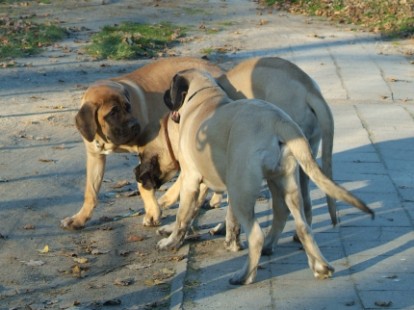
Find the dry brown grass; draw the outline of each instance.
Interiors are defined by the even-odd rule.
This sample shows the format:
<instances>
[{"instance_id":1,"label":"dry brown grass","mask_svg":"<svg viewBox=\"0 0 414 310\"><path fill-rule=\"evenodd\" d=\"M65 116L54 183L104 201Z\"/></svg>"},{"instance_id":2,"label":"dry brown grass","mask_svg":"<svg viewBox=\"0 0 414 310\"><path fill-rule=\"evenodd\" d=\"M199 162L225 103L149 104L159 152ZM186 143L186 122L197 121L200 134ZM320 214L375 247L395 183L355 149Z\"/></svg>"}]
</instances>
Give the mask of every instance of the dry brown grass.
<instances>
[{"instance_id":1,"label":"dry brown grass","mask_svg":"<svg viewBox=\"0 0 414 310\"><path fill-rule=\"evenodd\" d=\"M385 35L397 37L414 37L414 0L260 0L261 5L271 6L277 9L289 11L291 13L326 17L331 20L341 23L352 24L358 25L370 31L384 34Z\"/></svg>"}]
</instances>

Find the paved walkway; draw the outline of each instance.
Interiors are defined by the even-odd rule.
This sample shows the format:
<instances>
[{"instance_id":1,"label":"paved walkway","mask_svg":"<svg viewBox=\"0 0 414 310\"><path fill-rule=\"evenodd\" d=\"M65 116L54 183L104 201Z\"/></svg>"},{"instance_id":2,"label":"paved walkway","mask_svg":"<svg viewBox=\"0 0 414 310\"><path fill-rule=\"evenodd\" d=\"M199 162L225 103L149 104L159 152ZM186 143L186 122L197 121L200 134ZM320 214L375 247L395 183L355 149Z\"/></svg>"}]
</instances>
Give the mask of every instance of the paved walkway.
<instances>
[{"instance_id":1,"label":"paved walkway","mask_svg":"<svg viewBox=\"0 0 414 310\"><path fill-rule=\"evenodd\" d=\"M239 39L232 40L230 44L244 46L243 50L217 59L234 62L249 56L279 56L292 60L317 81L331 106L335 118L334 177L337 182L351 190L368 203L377 212L375 220L342 203L338 204L341 223L336 228L331 227L323 194L314 187L311 193L314 207L314 230L320 249L337 270L331 280L317 281L307 266L306 255L299 245L292 242L293 222L288 224L279 245L272 257L262 257L256 284L237 288L228 284L229 276L244 264L246 251L237 254L225 252L222 245L223 238L214 238L204 235L205 242L190 244L187 267L174 292L171 308L178 309L408 309L414 309L414 231L414 67L407 59L395 52L390 42L384 42L369 34L342 31L316 23L307 26L304 19L283 14L275 16L267 15L262 18L267 22L254 37L250 36L248 27L241 29ZM265 230L271 222L268 191L264 190L262 199L258 201L257 214ZM210 227L224 218L225 209L206 211L200 220L201 227Z\"/></svg>"},{"instance_id":2,"label":"paved walkway","mask_svg":"<svg viewBox=\"0 0 414 310\"><path fill-rule=\"evenodd\" d=\"M184 309L381 309L414 309L414 290L412 284L414 273L414 243L413 220L414 213L413 178L413 153L414 149L413 128L414 105L354 104L332 104L336 125L336 133L334 163L335 179L367 202L376 212L376 218L373 222L370 217L342 203L338 204L341 223L335 228L331 227L323 194L317 189L311 190L315 216L313 226L317 241L325 257L332 263L336 270L333 278L329 280L315 280L307 264L306 255L299 245L292 242L293 222L289 222L279 246L271 257L262 257L256 284L242 287L235 287L228 284L229 276L244 264L246 251L237 255L224 251L221 238L215 239L207 236L204 242L191 244L188 267L180 289L175 294L184 293L173 307L179 309L182 304ZM265 228L271 223L271 212L269 208L268 193L264 190L263 198L259 200L257 214ZM210 227L224 218L225 210L208 210L201 219L202 227Z\"/></svg>"}]
</instances>

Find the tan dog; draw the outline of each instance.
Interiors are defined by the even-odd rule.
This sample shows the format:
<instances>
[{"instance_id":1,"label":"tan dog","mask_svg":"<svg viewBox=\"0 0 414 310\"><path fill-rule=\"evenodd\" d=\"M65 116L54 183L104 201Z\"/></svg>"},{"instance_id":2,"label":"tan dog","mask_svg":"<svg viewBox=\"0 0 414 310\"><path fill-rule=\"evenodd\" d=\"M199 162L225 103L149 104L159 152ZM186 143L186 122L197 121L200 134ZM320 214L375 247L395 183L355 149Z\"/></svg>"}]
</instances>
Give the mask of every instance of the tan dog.
<instances>
[{"instance_id":1,"label":"tan dog","mask_svg":"<svg viewBox=\"0 0 414 310\"><path fill-rule=\"evenodd\" d=\"M166 105L171 109L176 120L180 119L179 132L179 160L181 164L181 177L180 204L173 233L169 237L158 241L158 248L162 249L177 248L181 246L189 225L196 214L199 207L197 203L200 187L206 186L217 192L228 191L230 205L238 222L242 225L247 237L249 248L248 260L244 267L230 279L231 284L248 284L255 280L258 264L262 249L269 252L283 230L290 210L295 220L297 233L307 253L309 265L316 278L330 278L334 270L322 255L313 237L311 229L305 218L298 180L298 163L305 173L326 193L332 197L345 201L367 213L374 214L363 202L325 176L313 158L311 149L301 130L286 113L273 105L260 100L244 100L232 101L208 73L192 69L178 73L174 78L170 88L164 96ZM271 230L265 241L260 226L254 217L254 206L262 184L262 179L266 179L273 198L273 221Z\"/></svg>"},{"instance_id":2,"label":"tan dog","mask_svg":"<svg viewBox=\"0 0 414 310\"><path fill-rule=\"evenodd\" d=\"M320 141L322 140L322 169L328 177L332 179L332 154L334 130L334 124L332 114L317 85L309 76L298 67L289 61L276 57L266 57L262 58L253 58L244 61L216 80L232 100L247 98L261 99L275 104L290 116L300 127L310 144L312 151L316 156ZM309 192L309 178L300 169L300 182L304 203L305 212L308 223L312 224L312 210ZM162 207L166 207L176 202L178 198L180 185L179 180L170 188L164 196L160 198L159 203ZM336 208L334 200L327 197L329 211L333 224L337 224ZM211 205L218 204L220 200L218 196L213 196ZM202 201L203 194L200 198Z\"/></svg>"},{"instance_id":3,"label":"tan dog","mask_svg":"<svg viewBox=\"0 0 414 310\"><path fill-rule=\"evenodd\" d=\"M83 207L76 214L61 221L62 227L70 229L81 229L91 217L93 210L97 204L97 197L104 175L106 155L116 152L135 152L139 154L141 163L137 168L136 173L139 181L138 188L143 199L146 213L143 221L144 225L159 225L161 213L155 197L155 189L175 175L179 168L172 152L168 152L169 136L161 120L169 112L163 102L163 95L175 73L188 68L202 68L217 77L223 73L218 67L200 59L190 58L170 58L157 61L141 68L129 74L110 80L100 81L89 87L83 96L81 108L76 116L76 125L82 135L85 145L87 154L86 175L86 183Z\"/></svg>"}]
</instances>

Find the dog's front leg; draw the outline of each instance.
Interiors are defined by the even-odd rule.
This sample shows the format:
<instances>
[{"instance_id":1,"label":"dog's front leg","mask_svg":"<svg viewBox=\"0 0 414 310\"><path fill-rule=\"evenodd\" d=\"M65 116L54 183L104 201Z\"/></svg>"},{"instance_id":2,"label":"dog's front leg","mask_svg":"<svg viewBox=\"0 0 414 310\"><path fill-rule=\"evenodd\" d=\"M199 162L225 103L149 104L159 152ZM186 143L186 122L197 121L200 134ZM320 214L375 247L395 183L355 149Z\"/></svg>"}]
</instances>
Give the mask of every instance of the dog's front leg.
<instances>
[{"instance_id":1,"label":"dog's front leg","mask_svg":"<svg viewBox=\"0 0 414 310\"><path fill-rule=\"evenodd\" d=\"M156 189L154 188L145 188L142 183L138 183L138 189L143 200L144 204L145 213L143 221L143 226L159 226L161 219L161 211L156 199L155 193Z\"/></svg>"},{"instance_id":2,"label":"dog's front leg","mask_svg":"<svg viewBox=\"0 0 414 310\"><path fill-rule=\"evenodd\" d=\"M97 204L98 198L98 193L100 189L102 182L104 174L106 161L106 155L98 154L87 152L86 180L85 192L84 197L84 202L82 208L74 215L61 220L61 226L66 229L82 229L87 221L91 218L93 211Z\"/></svg>"},{"instance_id":3,"label":"dog's front leg","mask_svg":"<svg viewBox=\"0 0 414 310\"><path fill-rule=\"evenodd\" d=\"M194 177L192 180L186 179L183 175L182 180L182 186L180 192L180 203L179 208L177 213L175 225L173 231L169 237L160 240L156 246L160 249L178 249L182 244L184 240L185 236L192 221L197 214L200 206L197 202L199 197L200 187L200 179Z\"/></svg>"},{"instance_id":4,"label":"dog's front leg","mask_svg":"<svg viewBox=\"0 0 414 310\"><path fill-rule=\"evenodd\" d=\"M181 184L181 174L180 174L174 183L158 201L159 206L162 208L168 208L178 201L180 192Z\"/></svg>"}]
</instances>

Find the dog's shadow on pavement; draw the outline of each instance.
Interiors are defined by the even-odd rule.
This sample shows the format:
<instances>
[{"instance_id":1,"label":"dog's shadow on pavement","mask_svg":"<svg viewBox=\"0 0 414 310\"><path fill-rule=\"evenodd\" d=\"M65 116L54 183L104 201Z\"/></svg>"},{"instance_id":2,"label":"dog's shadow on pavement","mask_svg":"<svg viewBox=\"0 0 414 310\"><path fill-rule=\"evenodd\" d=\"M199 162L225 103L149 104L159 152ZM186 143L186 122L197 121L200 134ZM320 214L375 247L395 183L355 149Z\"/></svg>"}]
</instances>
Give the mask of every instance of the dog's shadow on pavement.
<instances>
[{"instance_id":1,"label":"dog's shadow on pavement","mask_svg":"<svg viewBox=\"0 0 414 310\"><path fill-rule=\"evenodd\" d=\"M410 168L414 162L402 162L398 165L393 165L402 160L398 157L403 153L414 150L414 137L372 144L334 154L333 168L336 182L350 190L367 203L377 213L374 221L369 216L352 207L337 201L340 223L337 227L333 228L329 218L324 195L320 193L318 198L312 200L314 220L313 228L317 242L322 252L337 270L332 279L346 277L364 272L381 272L386 276L393 276L398 267L390 269L389 259L403 253L414 246L414 241L410 236L412 232L412 218L408 209L411 200L407 197L413 186ZM195 274L191 272L187 276L187 281L198 281L204 289L216 288L209 292L213 294L222 290L236 289L239 287L229 285L228 280L232 274L242 267L246 260L247 250L240 253L231 253L216 248L223 247L221 237L211 237L213 244L209 253L204 255L202 250L199 258L197 258L197 243L193 244L195 256L193 261L200 260L200 267ZM272 256L262 257L256 283L276 278L282 280L285 275L308 268L310 279L313 275L308 266L306 255L299 244L292 241L293 227L291 218ZM261 226L267 231L271 224L271 210L256 212L257 219L262 219ZM200 298L200 294L191 295L190 289L190 298ZM407 180L407 184L401 185L401 179ZM213 262L204 266L203 260ZM266 192L262 190L262 196L267 197ZM213 258L209 258L207 254L212 254ZM406 261L405 267L411 262ZM311 185L311 190L317 189ZM412 270L414 266L408 266Z\"/></svg>"},{"instance_id":2,"label":"dog's shadow on pavement","mask_svg":"<svg viewBox=\"0 0 414 310\"><path fill-rule=\"evenodd\" d=\"M345 186L362 199L376 212L376 219L372 221L369 217L358 210L338 201L338 207L341 223L335 228L331 226L324 195L315 193L312 198L314 219L313 228L317 242L322 252L337 270L332 279L360 274L371 269L376 270L381 269L387 275L395 272L395 268L388 271L390 265L386 263L391 257L397 256L414 246L414 242L410 236L412 232L412 212L408 208L413 206L410 196L413 187L411 170L412 162L402 160L400 155L414 151L414 138L410 138L379 143L373 146L372 144L334 154L333 170L335 180L341 185ZM217 294L224 291L240 288L227 283L232 274L242 267L246 259L246 250L236 253L228 252L224 249L222 236L206 237L211 243L210 249L198 258L197 247L203 242L191 240L195 255L191 260L201 262L196 272L191 268L187 268L184 283L184 290L195 302L203 295L197 291L202 288L205 296ZM276 279L283 282L283 278L303 269L308 271L310 280L316 283L329 283L314 279L307 263L306 255L299 244L292 241L293 229L292 220L290 220L272 256L262 257L256 283L251 285L259 285L265 281ZM61 195L52 190L34 205L40 204L39 211L45 210L48 203L52 202L56 206L65 206L70 196L70 205L76 205L83 200L79 184L66 189ZM261 211L256 214L264 229L269 230L271 211ZM59 174L63 182L74 177L73 164ZM125 164L121 164L108 162L107 173L121 168L130 169ZM58 232L54 231L59 236L69 235L64 240L78 238L82 233L73 234L62 230ZM86 229L88 233L105 225L101 224L94 219ZM107 238L113 238L112 244L119 244L121 229L117 234L107 233ZM155 235L155 230L145 232L151 236L154 251L158 239ZM63 288L71 286L77 281L71 280L58 285ZM39 226L39 238L47 230L48 225L43 228ZM118 296L121 300L131 298L133 294ZM117 220L116 225L122 225L128 218ZM113 263L116 267L120 262L108 260L108 266ZM1 207L0 212L7 213L11 209ZM139 296L145 293L145 289L134 292ZM34 238L25 233L18 238ZM171 216L163 220L173 222L175 217ZM224 215L224 210L211 210L207 212L220 212ZM140 221L142 217L137 217L134 221ZM312 192L317 189L312 185ZM184 276L178 273L175 277ZM135 278L141 278L138 273ZM178 293L173 290L172 295Z\"/></svg>"}]
</instances>

